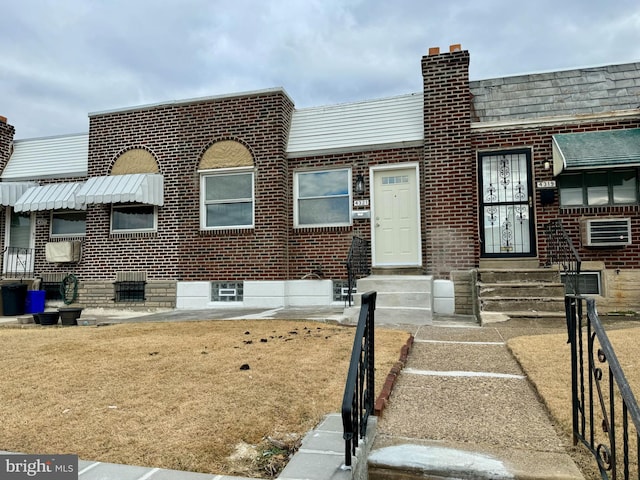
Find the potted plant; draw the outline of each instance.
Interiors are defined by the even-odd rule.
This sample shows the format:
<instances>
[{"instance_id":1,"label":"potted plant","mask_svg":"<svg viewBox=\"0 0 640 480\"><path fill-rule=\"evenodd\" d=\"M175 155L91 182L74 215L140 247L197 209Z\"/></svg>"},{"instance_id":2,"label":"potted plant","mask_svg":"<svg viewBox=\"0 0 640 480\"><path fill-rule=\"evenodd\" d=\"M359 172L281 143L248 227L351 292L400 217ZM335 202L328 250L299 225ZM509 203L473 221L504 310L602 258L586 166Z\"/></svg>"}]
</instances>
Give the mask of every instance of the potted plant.
<instances>
[{"instance_id":1,"label":"potted plant","mask_svg":"<svg viewBox=\"0 0 640 480\"><path fill-rule=\"evenodd\" d=\"M62 325L77 325L77 319L80 318L83 308L79 307L59 307L58 310L60 317Z\"/></svg>"}]
</instances>

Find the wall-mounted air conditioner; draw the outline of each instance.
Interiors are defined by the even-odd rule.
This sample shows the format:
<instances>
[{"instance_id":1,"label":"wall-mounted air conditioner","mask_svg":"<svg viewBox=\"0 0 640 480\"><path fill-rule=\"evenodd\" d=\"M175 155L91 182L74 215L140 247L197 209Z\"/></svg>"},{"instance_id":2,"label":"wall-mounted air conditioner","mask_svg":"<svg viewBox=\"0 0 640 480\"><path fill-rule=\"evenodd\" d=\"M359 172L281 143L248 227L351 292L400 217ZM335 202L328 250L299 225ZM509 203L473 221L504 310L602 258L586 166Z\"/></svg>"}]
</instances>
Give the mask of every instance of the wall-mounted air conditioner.
<instances>
[{"instance_id":1,"label":"wall-mounted air conditioner","mask_svg":"<svg viewBox=\"0 0 640 480\"><path fill-rule=\"evenodd\" d=\"M82 245L81 241L64 241L60 242L50 242L45 245L45 253L46 261L57 263L72 263L79 262L81 257L81 251Z\"/></svg>"},{"instance_id":2,"label":"wall-mounted air conditioner","mask_svg":"<svg viewBox=\"0 0 640 480\"><path fill-rule=\"evenodd\" d=\"M616 247L625 246L631 244L631 223L629 218L599 218L597 219L581 219L582 245L588 247Z\"/></svg>"}]
</instances>

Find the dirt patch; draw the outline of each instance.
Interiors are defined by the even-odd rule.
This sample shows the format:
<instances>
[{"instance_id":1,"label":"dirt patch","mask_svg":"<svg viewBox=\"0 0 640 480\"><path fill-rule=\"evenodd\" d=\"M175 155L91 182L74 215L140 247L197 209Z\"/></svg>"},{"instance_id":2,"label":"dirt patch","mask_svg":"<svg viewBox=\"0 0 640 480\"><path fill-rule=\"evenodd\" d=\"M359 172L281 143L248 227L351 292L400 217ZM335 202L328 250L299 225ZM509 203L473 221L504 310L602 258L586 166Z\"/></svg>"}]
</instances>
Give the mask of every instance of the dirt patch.
<instances>
[{"instance_id":1,"label":"dirt patch","mask_svg":"<svg viewBox=\"0 0 640 480\"><path fill-rule=\"evenodd\" d=\"M131 324L100 327L13 329L0 330L0 359L5 373L0 380L0 414L3 420L1 449L31 453L73 453L90 460L230 475L269 476L272 466L238 459L238 446L247 445L256 451L260 460L272 459L277 463L295 449L300 439L328 413L339 411L355 329L305 321L221 321ZM405 331L376 330L376 392L380 389L408 336Z\"/></svg>"}]
</instances>

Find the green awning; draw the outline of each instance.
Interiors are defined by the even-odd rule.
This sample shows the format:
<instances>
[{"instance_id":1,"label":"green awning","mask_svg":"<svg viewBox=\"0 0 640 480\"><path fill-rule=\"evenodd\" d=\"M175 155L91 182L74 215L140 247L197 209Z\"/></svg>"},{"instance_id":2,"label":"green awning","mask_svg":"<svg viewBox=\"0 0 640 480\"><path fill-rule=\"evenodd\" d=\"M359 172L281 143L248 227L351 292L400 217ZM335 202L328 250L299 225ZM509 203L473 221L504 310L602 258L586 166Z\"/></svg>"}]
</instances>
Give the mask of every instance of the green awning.
<instances>
[{"instance_id":1,"label":"green awning","mask_svg":"<svg viewBox=\"0 0 640 480\"><path fill-rule=\"evenodd\" d=\"M640 129L627 129L625 130L615 130L553 135L553 150L554 176L565 170L570 170L623 167L640 165Z\"/></svg>"}]
</instances>

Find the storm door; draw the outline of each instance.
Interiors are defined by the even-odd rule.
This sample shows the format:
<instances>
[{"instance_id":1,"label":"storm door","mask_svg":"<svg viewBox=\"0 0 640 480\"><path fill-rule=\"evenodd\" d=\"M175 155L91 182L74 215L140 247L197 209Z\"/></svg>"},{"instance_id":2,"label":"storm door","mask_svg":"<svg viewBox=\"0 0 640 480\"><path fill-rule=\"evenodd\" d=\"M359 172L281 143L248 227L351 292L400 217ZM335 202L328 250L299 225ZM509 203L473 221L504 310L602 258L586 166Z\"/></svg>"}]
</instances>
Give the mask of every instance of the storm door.
<instances>
[{"instance_id":1,"label":"storm door","mask_svg":"<svg viewBox=\"0 0 640 480\"><path fill-rule=\"evenodd\" d=\"M531 157L530 150L517 150L513 151L480 153L479 157L480 165L481 237L481 253L483 257L520 257L535 256L536 252L533 217L533 194L531 178Z\"/></svg>"}]
</instances>

